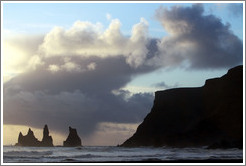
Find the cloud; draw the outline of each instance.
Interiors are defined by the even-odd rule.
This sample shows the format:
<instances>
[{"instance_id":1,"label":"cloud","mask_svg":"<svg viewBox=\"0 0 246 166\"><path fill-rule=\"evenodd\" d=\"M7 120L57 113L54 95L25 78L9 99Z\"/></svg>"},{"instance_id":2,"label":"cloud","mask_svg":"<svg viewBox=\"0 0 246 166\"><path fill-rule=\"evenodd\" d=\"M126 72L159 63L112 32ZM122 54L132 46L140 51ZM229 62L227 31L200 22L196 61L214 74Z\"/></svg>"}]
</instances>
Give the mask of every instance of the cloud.
<instances>
[{"instance_id":1,"label":"cloud","mask_svg":"<svg viewBox=\"0 0 246 166\"><path fill-rule=\"evenodd\" d=\"M157 64L171 67L176 66L183 66L186 68L200 69L217 68L228 68L236 65L242 61L243 55L243 48L242 41L230 31L230 24L224 25L220 19L213 15L204 15L204 10L202 4L196 4L189 7L175 6L170 9L161 7L156 11L156 17L162 24L165 30L168 32L169 36L164 37L158 44L160 55L155 60Z\"/></svg>"},{"instance_id":2,"label":"cloud","mask_svg":"<svg viewBox=\"0 0 246 166\"><path fill-rule=\"evenodd\" d=\"M178 87L178 83L177 83L173 85L169 85L167 84L163 81L158 83L153 84L154 87L167 89L174 88Z\"/></svg>"},{"instance_id":3,"label":"cloud","mask_svg":"<svg viewBox=\"0 0 246 166\"><path fill-rule=\"evenodd\" d=\"M55 65L49 65L48 71L49 70L52 72L56 72L60 70L59 66Z\"/></svg>"},{"instance_id":4,"label":"cloud","mask_svg":"<svg viewBox=\"0 0 246 166\"><path fill-rule=\"evenodd\" d=\"M129 97L129 92L125 91L120 91L117 95L111 92L123 87L130 81L132 76L154 70L154 68L147 67L139 69L131 68L125 61L124 57L113 57L103 58L95 57L80 59L70 57L64 61L64 57L53 57L45 61L45 65L40 66L35 70L21 74L4 84L4 97L3 101L4 107L4 124L10 124L29 125L37 128L47 123L55 130L65 134L68 125L76 127L83 137L92 134L96 129L97 124L103 122L128 123L133 123L140 122L146 115L149 111L151 107L153 99L153 95L148 93L136 94ZM70 70L56 67L69 62L78 63L84 71ZM50 65L56 62L56 65ZM47 70L48 66L50 70Z\"/></svg>"},{"instance_id":5,"label":"cloud","mask_svg":"<svg viewBox=\"0 0 246 166\"><path fill-rule=\"evenodd\" d=\"M107 123L99 123L97 126L96 132L92 135L84 138L82 143L85 142L90 142L87 145L95 146L96 145L102 146L109 145L109 146L122 144L124 141L134 134L139 124L139 123L134 124L122 123L111 123L105 122Z\"/></svg>"},{"instance_id":6,"label":"cloud","mask_svg":"<svg viewBox=\"0 0 246 166\"><path fill-rule=\"evenodd\" d=\"M38 128L47 123L52 129L61 133L65 133L68 126L75 126L82 136L87 136L93 133L98 123L103 122L126 123L139 123L145 117L149 110L153 99L153 96L149 94L136 94L126 100L117 96L113 95L109 93L105 94L101 94L94 96L95 94L90 95L82 93L82 92L78 90L73 92L61 92L55 95L51 95L41 91L30 92L22 91L16 93L9 98L4 99L5 110L4 115L4 124L15 124L32 126Z\"/></svg>"},{"instance_id":7,"label":"cloud","mask_svg":"<svg viewBox=\"0 0 246 166\"><path fill-rule=\"evenodd\" d=\"M96 64L97 63L93 62L89 64L88 63L87 68L90 70L95 70L96 68Z\"/></svg>"},{"instance_id":8,"label":"cloud","mask_svg":"<svg viewBox=\"0 0 246 166\"><path fill-rule=\"evenodd\" d=\"M67 126L74 126L82 136L90 137L98 128L98 124L113 123L140 123L150 110L153 103L153 93L137 93L133 94L128 91L122 89L127 86L130 81L139 75L149 73L161 68L173 68L182 66L186 69L209 69L226 68L242 63L242 43L230 30L230 26L222 23L219 19L212 15L204 15L202 5L194 5L190 7L177 6L170 9L160 8L156 11L156 16L169 35L159 39L153 39L148 36L149 23L142 17L138 23L132 26L131 36L124 36L120 30L121 22L117 19L112 19L110 25L105 30L100 22L95 24L89 22L77 21L68 29L61 27L55 27L47 34L32 38L12 39L8 44L15 48L22 49L20 61L12 66L14 70L19 64L20 73L3 85L3 103L4 107L3 114L4 124L11 124L26 125L39 128L46 124L53 130L63 133L67 133ZM164 81L155 86L170 87ZM3 56L8 58L8 52ZM13 59L20 56L16 54Z\"/></svg>"},{"instance_id":9,"label":"cloud","mask_svg":"<svg viewBox=\"0 0 246 166\"><path fill-rule=\"evenodd\" d=\"M63 56L75 56L83 58L83 57L98 56L103 58L107 57L118 56L122 56L126 57L126 62L130 65L134 67L139 67L144 62L147 52L148 51L146 47L148 40L148 22L143 18L141 18L139 23L133 26L132 30L132 34L130 37L126 37L121 33L120 28L121 24L118 19L113 19L110 24L108 28L104 31L100 23L93 24L89 22L85 22L77 21L70 29L66 30L61 27L55 27L45 36L44 41L40 47L39 51L46 58L50 57Z\"/></svg>"},{"instance_id":10,"label":"cloud","mask_svg":"<svg viewBox=\"0 0 246 166\"><path fill-rule=\"evenodd\" d=\"M39 56L35 56L37 52L39 46L42 42L44 36L42 35L25 35L15 34L14 36L12 35L5 35L5 38L3 44L3 73L9 72L10 73L17 73L24 72L29 69L34 67L32 66L35 65L41 64Z\"/></svg>"}]
</instances>

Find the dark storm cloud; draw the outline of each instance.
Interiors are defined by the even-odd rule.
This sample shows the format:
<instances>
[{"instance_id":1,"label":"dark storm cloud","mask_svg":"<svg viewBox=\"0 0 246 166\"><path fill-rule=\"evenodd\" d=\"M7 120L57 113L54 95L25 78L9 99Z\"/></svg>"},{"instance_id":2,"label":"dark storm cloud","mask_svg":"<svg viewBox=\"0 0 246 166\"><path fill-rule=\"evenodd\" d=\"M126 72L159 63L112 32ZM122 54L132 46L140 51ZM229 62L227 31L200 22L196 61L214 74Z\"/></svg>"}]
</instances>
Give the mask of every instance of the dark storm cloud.
<instances>
[{"instance_id":1,"label":"dark storm cloud","mask_svg":"<svg viewBox=\"0 0 246 166\"><path fill-rule=\"evenodd\" d=\"M125 123L132 123L141 122L146 115L150 110L153 103L153 95L146 93L131 94L129 91L120 90L129 83L132 79L141 74L152 72L160 68L181 66L191 69L205 69L228 68L242 62L242 43L230 30L230 26L222 24L221 20L212 15L204 16L202 5L194 5L191 7L174 7L169 10L164 8L158 8L156 15L169 35L159 39L153 39L147 38L147 31L148 23L143 19L137 24L133 28L131 37L123 36L120 30L120 24L119 20L113 20L108 29L101 33L96 25L86 22L77 22L68 30L61 28L55 28L45 36L41 45L35 43L40 43L40 38L37 42L33 42L35 46L31 46L30 50L35 53L35 58L27 64L33 66L28 70L18 75L4 84L3 95L3 114L4 124L17 124L26 125L39 128L45 124L49 125L50 129L66 133L69 125L77 128L79 133L83 136L93 133L96 129L97 124L102 122ZM157 85L164 87L171 87L163 82ZM36 52L31 48L38 49Z\"/></svg>"},{"instance_id":2,"label":"dark storm cloud","mask_svg":"<svg viewBox=\"0 0 246 166\"><path fill-rule=\"evenodd\" d=\"M235 66L242 62L243 54L243 48L242 41L236 36L231 32L229 24L224 25L219 18L213 15L204 15L204 10L202 4L196 4L191 7L174 6L170 9L160 7L156 12L156 16L170 36L163 38L161 42L159 42L159 49L161 53L159 58L157 58L156 63L162 63L159 65L170 66L184 66L190 68L202 69L207 68L227 68Z\"/></svg>"},{"instance_id":3,"label":"dark storm cloud","mask_svg":"<svg viewBox=\"0 0 246 166\"><path fill-rule=\"evenodd\" d=\"M143 93L130 96L129 92L121 90L116 94L112 93L113 90L117 90L124 86L130 81L132 76L152 71L156 68L147 66L135 69L130 67L125 61L123 57L100 58L96 57L78 59L80 58L70 58L70 62L76 63L80 65L82 70L73 72L64 70L54 73L46 69L49 65L54 63L60 67L64 62L61 57L47 59L44 65L39 67L37 70L24 73L12 79L4 85L4 124L19 124L39 127L47 123L55 130L62 132L66 132L67 126L71 125L76 127L84 136L93 132L97 124L101 122L110 122L133 123L140 122L149 111L152 104L153 96L152 94ZM97 64L94 70L87 70L82 67L92 63Z\"/></svg>"}]
</instances>

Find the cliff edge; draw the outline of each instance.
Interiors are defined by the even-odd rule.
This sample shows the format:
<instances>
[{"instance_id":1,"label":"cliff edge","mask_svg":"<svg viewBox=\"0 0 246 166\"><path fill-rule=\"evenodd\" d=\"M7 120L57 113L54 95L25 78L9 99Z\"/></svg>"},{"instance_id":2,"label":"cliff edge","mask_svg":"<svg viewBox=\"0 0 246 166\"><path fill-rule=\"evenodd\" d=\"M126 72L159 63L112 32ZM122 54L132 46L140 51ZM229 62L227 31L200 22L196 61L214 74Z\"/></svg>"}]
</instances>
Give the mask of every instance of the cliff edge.
<instances>
[{"instance_id":1,"label":"cliff edge","mask_svg":"<svg viewBox=\"0 0 246 166\"><path fill-rule=\"evenodd\" d=\"M210 148L243 148L243 66L238 66L231 69L225 75L220 78L208 79L203 87L191 88L180 88L158 91L155 94L154 104L150 113L145 118L143 122L139 125L135 134L119 146L129 147L146 146L161 146L184 147L207 146Z\"/></svg>"}]
</instances>

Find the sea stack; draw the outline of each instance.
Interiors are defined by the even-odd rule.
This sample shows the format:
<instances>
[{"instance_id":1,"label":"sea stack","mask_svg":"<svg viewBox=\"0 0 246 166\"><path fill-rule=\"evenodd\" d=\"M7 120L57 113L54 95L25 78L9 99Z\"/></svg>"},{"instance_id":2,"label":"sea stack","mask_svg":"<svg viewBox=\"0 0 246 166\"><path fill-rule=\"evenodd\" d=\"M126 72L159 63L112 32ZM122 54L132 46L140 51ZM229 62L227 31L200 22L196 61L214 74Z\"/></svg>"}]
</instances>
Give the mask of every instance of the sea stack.
<instances>
[{"instance_id":1,"label":"sea stack","mask_svg":"<svg viewBox=\"0 0 246 166\"><path fill-rule=\"evenodd\" d=\"M82 146L80 137L78 135L76 129L69 127L69 134L66 140L66 141L63 142L63 146L67 147L71 147Z\"/></svg>"},{"instance_id":2,"label":"sea stack","mask_svg":"<svg viewBox=\"0 0 246 166\"><path fill-rule=\"evenodd\" d=\"M42 141L39 141L34 135L33 131L29 128L27 135L23 136L23 135L20 131L18 139L18 143L16 143L16 146L25 146L42 147L52 147L53 145L53 140L51 136L49 136L49 132L48 127L49 126L45 125L43 131L43 137Z\"/></svg>"},{"instance_id":3,"label":"sea stack","mask_svg":"<svg viewBox=\"0 0 246 166\"><path fill-rule=\"evenodd\" d=\"M49 126L45 125L43 131L43 138L41 142L41 146L46 147L52 147L53 145L53 140L51 136L49 136L49 132L48 127Z\"/></svg>"},{"instance_id":4,"label":"sea stack","mask_svg":"<svg viewBox=\"0 0 246 166\"><path fill-rule=\"evenodd\" d=\"M122 144L121 146L127 147L150 146L163 147L161 146L182 147L193 147L208 146L208 148L243 148L243 70L243 66L238 66L231 69L222 77L207 80L203 87L191 88L180 88L158 91L155 94L154 104L150 113L146 116L144 120L138 127L136 133Z\"/></svg>"},{"instance_id":5,"label":"sea stack","mask_svg":"<svg viewBox=\"0 0 246 166\"><path fill-rule=\"evenodd\" d=\"M17 146L40 146L40 141L38 141L38 140L34 135L33 131L29 128L27 135L23 136L21 132L19 133L18 142L16 145Z\"/></svg>"}]
</instances>

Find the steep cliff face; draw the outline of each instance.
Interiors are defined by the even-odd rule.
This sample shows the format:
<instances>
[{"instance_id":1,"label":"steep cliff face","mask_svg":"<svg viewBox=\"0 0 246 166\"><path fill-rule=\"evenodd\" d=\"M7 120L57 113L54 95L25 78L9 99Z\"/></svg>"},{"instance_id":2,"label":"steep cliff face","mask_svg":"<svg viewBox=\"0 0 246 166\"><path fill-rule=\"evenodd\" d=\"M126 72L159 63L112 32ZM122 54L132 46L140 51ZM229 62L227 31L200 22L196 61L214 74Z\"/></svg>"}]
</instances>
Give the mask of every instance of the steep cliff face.
<instances>
[{"instance_id":1,"label":"steep cliff face","mask_svg":"<svg viewBox=\"0 0 246 166\"><path fill-rule=\"evenodd\" d=\"M217 145L215 146L242 147L243 145L243 86L243 66L239 66L229 70L227 74L222 77L218 79L213 79L206 81L204 88L204 100L206 112L205 118L210 120L213 125L218 129L217 132L220 132L219 139L220 140L213 144Z\"/></svg>"},{"instance_id":2,"label":"steep cliff face","mask_svg":"<svg viewBox=\"0 0 246 166\"><path fill-rule=\"evenodd\" d=\"M229 70L227 74L220 78L207 80L203 87L195 88L179 88L156 92L155 97L154 104L150 113L145 118L143 122L139 126L135 134L121 145L130 147L139 146L173 146L177 147L198 146L204 146L208 145L212 148L222 147L223 148L235 147L242 148L243 140L243 66L239 66Z\"/></svg>"},{"instance_id":3,"label":"steep cliff face","mask_svg":"<svg viewBox=\"0 0 246 166\"><path fill-rule=\"evenodd\" d=\"M44 147L48 147L53 146L53 141L51 136L49 136L49 132L48 127L46 124L43 131L43 137L42 141L39 141L34 135L33 131L29 128L29 130L27 134L28 135L23 136L23 134L21 132L19 133L18 142L16 145L17 146L31 146L38 147L36 146L41 147L39 146Z\"/></svg>"},{"instance_id":4,"label":"steep cliff face","mask_svg":"<svg viewBox=\"0 0 246 166\"><path fill-rule=\"evenodd\" d=\"M66 140L65 142L64 140L63 146L68 147L72 147L79 146L83 145L81 144L81 140L77 133L77 130L70 127L69 128L69 134Z\"/></svg>"}]
</instances>

